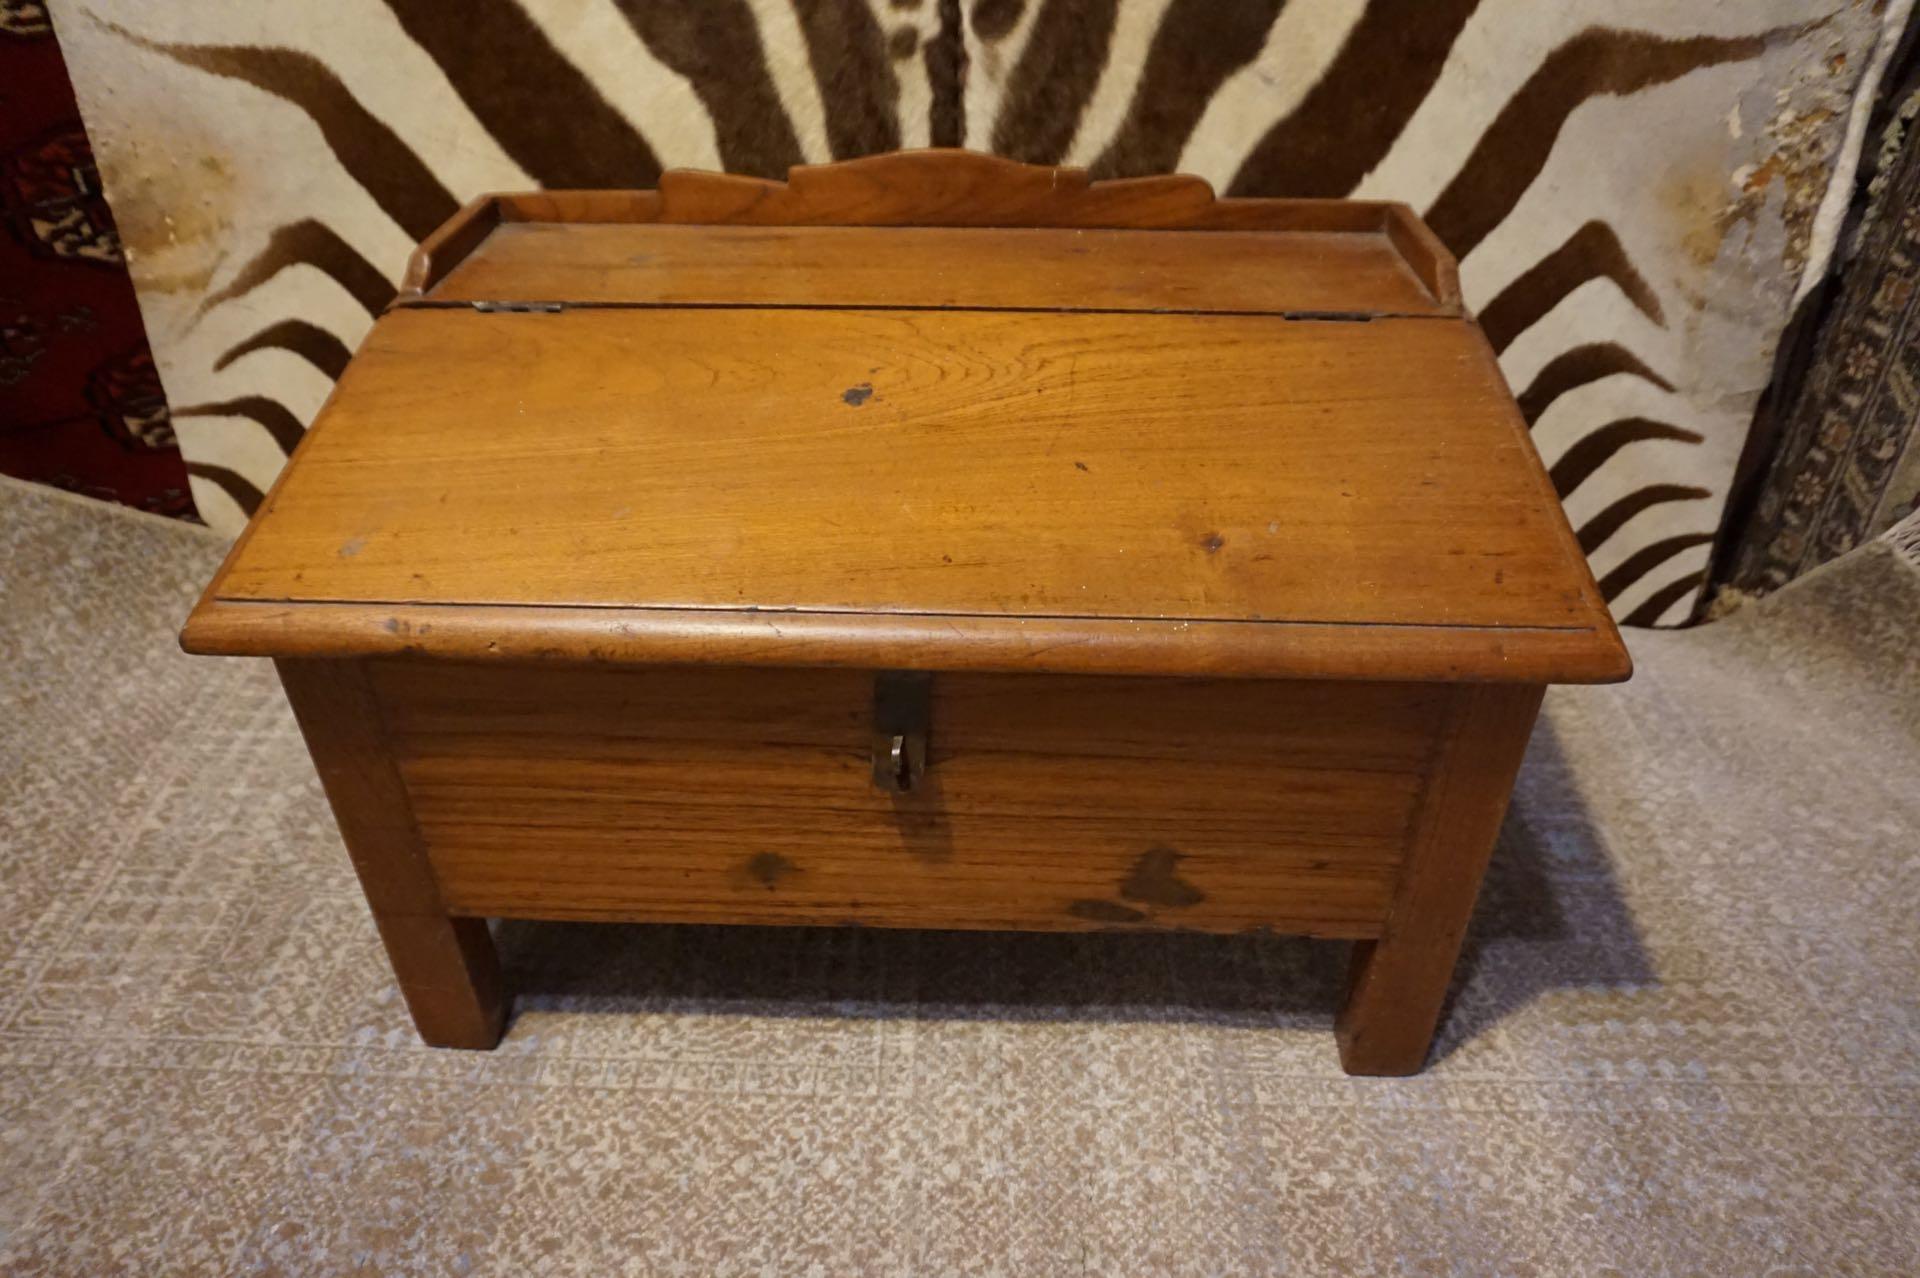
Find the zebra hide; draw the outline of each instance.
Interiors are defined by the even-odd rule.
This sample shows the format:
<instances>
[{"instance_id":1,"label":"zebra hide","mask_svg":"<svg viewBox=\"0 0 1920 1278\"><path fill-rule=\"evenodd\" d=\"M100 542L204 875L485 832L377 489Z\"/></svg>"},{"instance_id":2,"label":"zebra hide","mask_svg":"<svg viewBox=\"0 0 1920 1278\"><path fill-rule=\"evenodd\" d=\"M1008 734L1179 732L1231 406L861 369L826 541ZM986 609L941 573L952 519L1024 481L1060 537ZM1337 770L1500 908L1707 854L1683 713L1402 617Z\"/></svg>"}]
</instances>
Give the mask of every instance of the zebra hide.
<instances>
[{"instance_id":1,"label":"zebra hide","mask_svg":"<svg viewBox=\"0 0 1920 1278\"><path fill-rule=\"evenodd\" d=\"M1803 277L1822 269L1832 221L1821 205L1846 158L1849 116L1865 70L1912 0L1721 0L972 0L260 0L56 0L54 13L122 233L200 509L214 527L236 530L271 482L394 285L411 245L473 194L497 188L647 186L669 165L781 176L790 165L926 144L971 146L1028 161L1085 165L1102 177L1186 170L1228 194L1388 197L1412 203L1460 258L1466 299L1483 320L1608 599L1623 622L1670 625L1688 617L1772 352Z\"/></svg>"}]
</instances>

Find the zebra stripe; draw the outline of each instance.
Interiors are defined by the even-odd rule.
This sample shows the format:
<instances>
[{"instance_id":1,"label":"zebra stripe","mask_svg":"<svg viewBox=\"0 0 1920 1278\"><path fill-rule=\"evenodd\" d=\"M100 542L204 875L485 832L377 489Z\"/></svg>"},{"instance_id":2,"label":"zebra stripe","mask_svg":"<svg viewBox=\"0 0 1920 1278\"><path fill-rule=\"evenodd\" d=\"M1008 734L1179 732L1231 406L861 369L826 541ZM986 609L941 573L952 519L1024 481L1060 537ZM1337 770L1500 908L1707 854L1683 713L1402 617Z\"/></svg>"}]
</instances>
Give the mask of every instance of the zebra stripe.
<instances>
[{"instance_id":1,"label":"zebra stripe","mask_svg":"<svg viewBox=\"0 0 1920 1278\"><path fill-rule=\"evenodd\" d=\"M608 184L609 177L637 187L656 183L662 168L641 135L555 47L544 32L513 0L466 0L455 6L439 0L384 0L402 28L438 65L455 91L502 149L540 185L564 189ZM566 120L565 128L553 128L555 118ZM499 57L501 50L513 50L511 59Z\"/></svg>"},{"instance_id":2,"label":"zebra stripe","mask_svg":"<svg viewBox=\"0 0 1920 1278\"><path fill-rule=\"evenodd\" d=\"M1545 165L1557 137L1574 110L1596 96L1629 94L1721 62L1753 59L1765 48L1765 37L1667 40L1642 33L1592 28L1553 50L1479 137L1462 168L1425 213L1429 225L1456 256L1464 260L1511 211Z\"/></svg>"},{"instance_id":3,"label":"zebra stripe","mask_svg":"<svg viewBox=\"0 0 1920 1278\"><path fill-rule=\"evenodd\" d=\"M1504 352L1516 337L1536 324L1580 286L1593 279L1607 278L1650 320L1665 327L1665 315L1659 299L1634 266L1611 226L1602 220L1586 222L1557 249L1526 270L1479 311L1480 323L1496 353Z\"/></svg>"},{"instance_id":4,"label":"zebra stripe","mask_svg":"<svg viewBox=\"0 0 1920 1278\"><path fill-rule=\"evenodd\" d=\"M1132 177L1173 171L1188 136L1198 123L1206 105L1229 76L1257 56L1281 7L1281 0L1172 0L1149 48L1144 70L1119 130L1089 169L1096 178Z\"/></svg>"},{"instance_id":5,"label":"zebra stripe","mask_svg":"<svg viewBox=\"0 0 1920 1278\"><path fill-rule=\"evenodd\" d=\"M196 310L196 319L217 305L244 296L295 265L309 265L335 281L363 307L371 319L379 314L392 300L397 290L378 269L327 225L310 218L275 228L266 247L246 262L227 285L205 296Z\"/></svg>"},{"instance_id":6,"label":"zebra stripe","mask_svg":"<svg viewBox=\"0 0 1920 1278\"><path fill-rule=\"evenodd\" d=\"M1379 164L1434 85L1461 30L1476 11L1480 0L1435 0L1423 6L1418 21L1408 22L1405 5L1394 0L1371 0L1358 24L1300 105L1270 129L1243 162L1228 189L1233 196L1346 197ZM1378 69L1388 65L1413 68L1413 74L1382 79Z\"/></svg>"},{"instance_id":7,"label":"zebra stripe","mask_svg":"<svg viewBox=\"0 0 1920 1278\"><path fill-rule=\"evenodd\" d=\"M403 136L347 87L369 82L297 14L272 18L272 42L186 40L168 32L224 29L209 0L153 9L130 0L97 0L68 30L116 42L118 59L152 57L244 85L296 108L313 123L326 153L283 162L339 175L408 238L419 239L453 211L472 175L510 162L543 186L648 186L664 166L688 162L777 178L792 164L921 144L982 146L1031 163L1086 163L1103 177L1164 172L1188 163L1232 195L1376 195L1411 200L1486 290L1468 292L1540 438L1557 492L1579 500L1579 538L1635 625L1674 620L1698 588L1697 562L1730 479L1691 396L1707 370L1689 364L1669 316L1687 288L1634 253L1670 254L1670 237L1630 199L1604 213L1586 208L1535 244L1509 231L1521 209L1560 211L1541 184L1583 109L1602 98L1635 104L1702 71L1763 64L1767 51L1807 39L1810 27L1767 25L1768 0L1618 23L1621 0L1588 0L1547 13L1515 0L916 0L480 0L452 7L427 0L342 0L385 17L445 78L409 79L419 114ZM366 326L327 308L273 311L324 274L370 318L392 299L393 279L371 263L366 246L391 242L351 198L285 211L257 232L259 248L214 277L172 335L199 363L162 366L191 403L174 411L216 455L195 458L210 501L249 510L273 475L220 453L232 431L263 431L284 454L298 441L306 401L283 386L288 355L334 378ZM419 127L438 118L474 124L497 158L456 165L450 125ZM258 328L192 335L233 308ZM443 173L469 174L450 191Z\"/></svg>"},{"instance_id":8,"label":"zebra stripe","mask_svg":"<svg viewBox=\"0 0 1920 1278\"><path fill-rule=\"evenodd\" d=\"M418 241L457 211L459 202L394 130L369 112L322 62L310 55L287 48L176 45L148 40L116 27L133 44L213 74L239 80L291 102L312 119L344 168L406 233Z\"/></svg>"}]
</instances>

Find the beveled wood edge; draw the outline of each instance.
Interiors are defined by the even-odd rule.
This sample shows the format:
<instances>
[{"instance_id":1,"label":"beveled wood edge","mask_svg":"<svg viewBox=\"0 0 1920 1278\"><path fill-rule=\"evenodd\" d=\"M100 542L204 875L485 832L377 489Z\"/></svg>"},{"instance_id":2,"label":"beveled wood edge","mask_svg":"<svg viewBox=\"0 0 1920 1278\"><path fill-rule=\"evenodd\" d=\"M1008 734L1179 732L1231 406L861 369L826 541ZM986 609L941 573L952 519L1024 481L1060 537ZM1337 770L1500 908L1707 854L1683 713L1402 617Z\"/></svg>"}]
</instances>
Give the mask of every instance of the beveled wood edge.
<instances>
[{"instance_id":1,"label":"beveled wood edge","mask_svg":"<svg viewBox=\"0 0 1920 1278\"><path fill-rule=\"evenodd\" d=\"M1520 444L1525 466L1530 470L1536 498L1542 512L1562 548L1577 585L1583 605L1594 627L1624 654L1625 648L1608 602L1600 590L1587 557L1567 517L1565 508L1534 442L1532 432L1519 407L1492 347L1480 332L1477 319L1468 321L1480 339L1472 344L1489 377L1506 390L1500 410L1513 438ZM1619 679L1631 677L1630 661Z\"/></svg>"},{"instance_id":2,"label":"beveled wood edge","mask_svg":"<svg viewBox=\"0 0 1920 1278\"><path fill-rule=\"evenodd\" d=\"M1438 303L1451 308L1457 314L1464 313L1456 261L1440 240L1412 208L1404 203L1383 204L1383 230L1409 268Z\"/></svg>"},{"instance_id":3,"label":"beveled wood edge","mask_svg":"<svg viewBox=\"0 0 1920 1278\"><path fill-rule=\"evenodd\" d=\"M207 597L195 608L180 636L184 651L201 655L325 658L402 657L456 661L599 666L698 665L808 667L1178 677L1189 676L1504 683L1607 683L1629 678L1632 659L1610 623L1604 628L1502 628L1450 626L817 612L487 605L248 601Z\"/></svg>"},{"instance_id":4,"label":"beveled wood edge","mask_svg":"<svg viewBox=\"0 0 1920 1278\"><path fill-rule=\"evenodd\" d=\"M399 290L390 307L419 299L486 239L503 218L502 196L489 192L471 200L418 244L410 255Z\"/></svg>"},{"instance_id":5,"label":"beveled wood edge","mask_svg":"<svg viewBox=\"0 0 1920 1278\"><path fill-rule=\"evenodd\" d=\"M1316 199L1218 197L1206 180L1185 174L1094 181L1082 168L1033 165L953 147L888 152L829 164L794 166L784 181L677 168L663 173L656 190L557 190L481 194L425 239L411 256L394 306L418 304L502 222L640 223L825 226L918 226L1272 231L1380 235L1446 314L1463 313L1456 262L1408 205L1389 202Z\"/></svg>"},{"instance_id":6,"label":"beveled wood edge","mask_svg":"<svg viewBox=\"0 0 1920 1278\"><path fill-rule=\"evenodd\" d=\"M213 575L197 599L194 610L183 627L181 641L185 651L186 628L191 626L195 615L222 602L223 591L228 574L243 555L290 480L296 465L326 425L330 410L346 378L344 376L335 382L285 462L276 474L255 511L228 549Z\"/></svg>"}]
</instances>

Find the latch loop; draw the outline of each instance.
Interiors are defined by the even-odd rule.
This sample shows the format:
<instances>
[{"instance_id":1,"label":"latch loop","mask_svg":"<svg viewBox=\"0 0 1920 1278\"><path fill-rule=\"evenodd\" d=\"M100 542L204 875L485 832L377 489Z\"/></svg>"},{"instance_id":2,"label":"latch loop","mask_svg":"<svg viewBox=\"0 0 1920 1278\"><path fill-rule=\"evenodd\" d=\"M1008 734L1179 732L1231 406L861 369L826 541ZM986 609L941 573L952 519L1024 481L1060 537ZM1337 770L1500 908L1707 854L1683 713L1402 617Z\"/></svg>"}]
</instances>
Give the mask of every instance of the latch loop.
<instances>
[{"instance_id":1,"label":"latch loop","mask_svg":"<svg viewBox=\"0 0 1920 1278\"><path fill-rule=\"evenodd\" d=\"M921 786L927 765L931 706L931 676L920 672L881 672L874 678L872 772L874 786L887 793L908 793Z\"/></svg>"}]
</instances>

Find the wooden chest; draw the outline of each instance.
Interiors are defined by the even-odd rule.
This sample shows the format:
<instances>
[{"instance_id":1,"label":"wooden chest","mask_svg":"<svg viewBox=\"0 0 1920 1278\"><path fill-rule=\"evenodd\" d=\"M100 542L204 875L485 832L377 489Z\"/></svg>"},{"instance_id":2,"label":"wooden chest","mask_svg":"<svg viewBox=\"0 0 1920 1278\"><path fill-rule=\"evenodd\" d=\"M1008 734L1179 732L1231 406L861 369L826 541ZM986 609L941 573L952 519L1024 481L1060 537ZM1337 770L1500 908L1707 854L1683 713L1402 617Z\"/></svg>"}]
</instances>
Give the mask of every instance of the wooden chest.
<instances>
[{"instance_id":1,"label":"wooden chest","mask_svg":"<svg viewBox=\"0 0 1920 1278\"><path fill-rule=\"evenodd\" d=\"M1220 200L1193 178L1108 182L956 152L922 152L794 171L788 184L675 172L653 193L550 193L479 200L420 248L402 296L374 327L307 439L185 627L189 651L275 657L421 1034L436 1045L492 1047L505 1019L486 917L1035 929L1266 929L1359 941L1338 1039L1349 1071L1399 1074L1419 1069L1544 685L1624 679L1630 665L1444 250L1404 207L1340 202Z\"/></svg>"}]
</instances>

